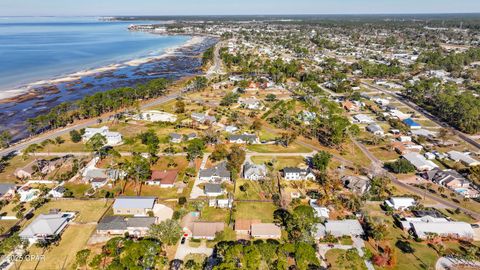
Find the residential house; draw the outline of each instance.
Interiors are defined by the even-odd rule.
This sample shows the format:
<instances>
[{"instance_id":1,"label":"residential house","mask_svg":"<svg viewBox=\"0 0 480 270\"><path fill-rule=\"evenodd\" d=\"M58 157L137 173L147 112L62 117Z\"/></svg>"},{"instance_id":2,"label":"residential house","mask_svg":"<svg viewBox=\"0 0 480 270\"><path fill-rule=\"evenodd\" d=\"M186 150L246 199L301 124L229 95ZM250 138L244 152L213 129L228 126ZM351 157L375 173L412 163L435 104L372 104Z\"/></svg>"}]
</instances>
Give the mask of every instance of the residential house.
<instances>
[{"instance_id":1,"label":"residential house","mask_svg":"<svg viewBox=\"0 0 480 270\"><path fill-rule=\"evenodd\" d=\"M203 124L212 124L216 122L216 118L213 116L209 116L208 114L198 113L192 113L191 116L192 119L197 122Z\"/></svg>"},{"instance_id":2,"label":"residential house","mask_svg":"<svg viewBox=\"0 0 480 270\"><path fill-rule=\"evenodd\" d=\"M187 141L190 141L194 139L198 138L197 134L192 132L192 133L187 134L186 137Z\"/></svg>"},{"instance_id":3,"label":"residential house","mask_svg":"<svg viewBox=\"0 0 480 270\"><path fill-rule=\"evenodd\" d=\"M431 161L426 159L424 156L417 153L411 152L404 154L402 157L409 161L417 170L418 171L428 171L438 167L438 165L437 165Z\"/></svg>"},{"instance_id":4,"label":"residential house","mask_svg":"<svg viewBox=\"0 0 480 270\"><path fill-rule=\"evenodd\" d=\"M66 190L66 189L63 185L59 185L57 186L48 192L48 196L49 195L54 198L61 198L63 197Z\"/></svg>"},{"instance_id":5,"label":"residential house","mask_svg":"<svg viewBox=\"0 0 480 270\"><path fill-rule=\"evenodd\" d=\"M458 151L450 151L447 153L450 159L457 162L460 162L467 166L471 166L469 167L480 165L480 161L477 160L471 157L469 154L460 152Z\"/></svg>"},{"instance_id":6,"label":"residential house","mask_svg":"<svg viewBox=\"0 0 480 270\"><path fill-rule=\"evenodd\" d=\"M225 129L226 132L229 133L234 133L238 131L239 129L237 127L233 126L226 126Z\"/></svg>"},{"instance_id":7,"label":"residential house","mask_svg":"<svg viewBox=\"0 0 480 270\"><path fill-rule=\"evenodd\" d=\"M416 205L415 199L407 197L392 197L387 200L384 201L385 205L392 208L396 210L404 210L411 207Z\"/></svg>"},{"instance_id":8,"label":"residential house","mask_svg":"<svg viewBox=\"0 0 480 270\"><path fill-rule=\"evenodd\" d=\"M151 225L156 223L156 217L133 217L111 216L106 216L98 222L96 229L97 234L104 235L125 235L126 232L131 236L140 237L144 237L148 235L148 231Z\"/></svg>"},{"instance_id":9,"label":"residential house","mask_svg":"<svg viewBox=\"0 0 480 270\"><path fill-rule=\"evenodd\" d=\"M263 106L260 100L259 100L254 97L250 98L243 99L245 98L240 98L238 101L241 106L250 110L258 110L262 109Z\"/></svg>"},{"instance_id":10,"label":"residential house","mask_svg":"<svg viewBox=\"0 0 480 270\"><path fill-rule=\"evenodd\" d=\"M0 184L0 199L9 199L14 197L15 195L16 189L16 185L13 183L2 183L4 184Z\"/></svg>"},{"instance_id":11,"label":"residential house","mask_svg":"<svg viewBox=\"0 0 480 270\"><path fill-rule=\"evenodd\" d=\"M429 139L434 139L436 137L436 133L430 131L425 129L415 129L410 131L413 136L419 137L423 137Z\"/></svg>"},{"instance_id":12,"label":"residential house","mask_svg":"<svg viewBox=\"0 0 480 270\"><path fill-rule=\"evenodd\" d=\"M263 239L280 239L281 237L281 228L277 225L273 223L256 223L251 225L251 234L252 238Z\"/></svg>"},{"instance_id":13,"label":"residential house","mask_svg":"<svg viewBox=\"0 0 480 270\"><path fill-rule=\"evenodd\" d=\"M353 119L355 123L366 124L370 124L375 122L372 118L364 114L358 114L353 116Z\"/></svg>"},{"instance_id":14,"label":"residential house","mask_svg":"<svg viewBox=\"0 0 480 270\"><path fill-rule=\"evenodd\" d=\"M104 127L96 128L86 128L84 133L82 137L84 141L87 141L93 137L94 135L99 134L105 137L107 142L107 145L112 146L118 145L118 144L122 143L122 137L120 133L116 132L111 132L107 126L102 126Z\"/></svg>"},{"instance_id":15,"label":"residential house","mask_svg":"<svg viewBox=\"0 0 480 270\"><path fill-rule=\"evenodd\" d=\"M264 179L267 175L267 169L265 165L263 164L259 165L246 162L243 168L243 178L250 180L259 180Z\"/></svg>"},{"instance_id":16,"label":"residential house","mask_svg":"<svg viewBox=\"0 0 480 270\"><path fill-rule=\"evenodd\" d=\"M371 99L377 104L381 106L386 106L390 104L390 101L388 99L384 99L379 97L375 97Z\"/></svg>"},{"instance_id":17,"label":"residential house","mask_svg":"<svg viewBox=\"0 0 480 270\"><path fill-rule=\"evenodd\" d=\"M223 195L223 190L221 184L210 183L206 183L208 184L205 184L204 189L205 195L209 197L215 197Z\"/></svg>"},{"instance_id":18,"label":"residential house","mask_svg":"<svg viewBox=\"0 0 480 270\"><path fill-rule=\"evenodd\" d=\"M154 122L168 122L172 123L177 121L177 117L176 115L161 111L155 110L147 110L149 111L144 111L134 117L135 120L140 120Z\"/></svg>"},{"instance_id":19,"label":"residential house","mask_svg":"<svg viewBox=\"0 0 480 270\"><path fill-rule=\"evenodd\" d=\"M95 177L97 178L92 178L89 182L93 189L99 189L103 187L108 184L108 179L104 177L105 178L99 177Z\"/></svg>"},{"instance_id":20,"label":"residential house","mask_svg":"<svg viewBox=\"0 0 480 270\"><path fill-rule=\"evenodd\" d=\"M30 179L35 173L39 173L45 175L53 171L59 166L63 163L64 159L62 158L58 158L60 159L54 159L50 161L49 160L41 159L35 160L29 163L25 166L21 168L16 169L14 173L15 176L20 179Z\"/></svg>"},{"instance_id":21,"label":"residential house","mask_svg":"<svg viewBox=\"0 0 480 270\"><path fill-rule=\"evenodd\" d=\"M398 153L403 155L412 152L419 153L423 148L423 146L410 141L406 141L402 142L398 141L395 141L391 143L392 148Z\"/></svg>"},{"instance_id":22,"label":"residential house","mask_svg":"<svg viewBox=\"0 0 480 270\"><path fill-rule=\"evenodd\" d=\"M316 227L317 231L317 237L322 238L329 234L335 237L341 237L345 236L358 237L363 235L364 231L361 225L358 220L354 219L348 219L344 220L327 220L324 225L318 223Z\"/></svg>"},{"instance_id":23,"label":"residential house","mask_svg":"<svg viewBox=\"0 0 480 270\"><path fill-rule=\"evenodd\" d=\"M449 237L459 239L463 239L474 240L475 233L471 225L465 222L460 222L448 221L446 222L411 222L411 229L416 236L421 239L428 239L430 235L434 235L444 237Z\"/></svg>"},{"instance_id":24,"label":"residential house","mask_svg":"<svg viewBox=\"0 0 480 270\"><path fill-rule=\"evenodd\" d=\"M377 136L384 136L384 132L382 128L377 124L375 123L371 123L373 124L369 124L366 128L367 131Z\"/></svg>"},{"instance_id":25,"label":"residential house","mask_svg":"<svg viewBox=\"0 0 480 270\"><path fill-rule=\"evenodd\" d=\"M358 111L359 109L359 107L355 104L352 102L348 100L347 100L342 103L342 107L347 111L350 112L354 111Z\"/></svg>"},{"instance_id":26,"label":"residential house","mask_svg":"<svg viewBox=\"0 0 480 270\"><path fill-rule=\"evenodd\" d=\"M209 202L209 207L226 208L232 208L233 204L233 200L231 199L210 199Z\"/></svg>"},{"instance_id":27,"label":"residential house","mask_svg":"<svg viewBox=\"0 0 480 270\"><path fill-rule=\"evenodd\" d=\"M259 138L254 134L243 134L239 135L230 135L229 137L229 141L230 143L243 144L259 144L260 142Z\"/></svg>"},{"instance_id":28,"label":"residential house","mask_svg":"<svg viewBox=\"0 0 480 270\"><path fill-rule=\"evenodd\" d=\"M231 177L230 171L227 168L227 163L225 162L221 162L213 167L206 169L200 170L199 175L199 180L205 182L217 182L230 181Z\"/></svg>"},{"instance_id":29,"label":"residential house","mask_svg":"<svg viewBox=\"0 0 480 270\"><path fill-rule=\"evenodd\" d=\"M148 216L150 211L152 212L156 202L156 197L144 197L120 197L116 198L112 208L113 208L114 215L123 215L144 216Z\"/></svg>"},{"instance_id":30,"label":"residential house","mask_svg":"<svg viewBox=\"0 0 480 270\"><path fill-rule=\"evenodd\" d=\"M237 219L235 220L234 229L237 234L237 235L248 236L251 234L251 227L254 223L255 224L261 223L261 220L251 220Z\"/></svg>"},{"instance_id":31,"label":"residential house","mask_svg":"<svg viewBox=\"0 0 480 270\"><path fill-rule=\"evenodd\" d=\"M442 170L438 168L429 171L425 173L426 178L431 181L440 185L448 187L450 189L463 188L467 188L470 186L470 182L467 179L457 172L453 170Z\"/></svg>"},{"instance_id":32,"label":"residential house","mask_svg":"<svg viewBox=\"0 0 480 270\"><path fill-rule=\"evenodd\" d=\"M54 240L59 237L67 226L69 222L75 217L75 213L63 212L58 213L46 214L41 214L31 223L19 234L20 238L24 240L27 240L31 243L36 243L42 241Z\"/></svg>"},{"instance_id":33,"label":"residential house","mask_svg":"<svg viewBox=\"0 0 480 270\"><path fill-rule=\"evenodd\" d=\"M145 184L150 185L159 186L162 188L173 188L178 176L178 170L153 170L151 174L151 179L145 182Z\"/></svg>"},{"instance_id":34,"label":"residential house","mask_svg":"<svg viewBox=\"0 0 480 270\"><path fill-rule=\"evenodd\" d=\"M193 223L192 238L195 239L201 239L214 240L217 233L218 233L224 230L225 226L226 225L222 222L200 222L198 221Z\"/></svg>"},{"instance_id":35,"label":"residential house","mask_svg":"<svg viewBox=\"0 0 480 270\"><path fill-rule=\"evenodd\" d=\"M292 167L285 167L283 170L283 177L287 180L291 181L306 180L315 180L315 175L309 170L311 169L304 169Z\"/></svg>"},{"instance_id":36,"label":"residential house","mask_svg":"<svg viewBox=\"0 0 480 270\"><path fill-rule=\"evenodd\" d=\"M182 135L175 133L170 133L169 138L170 138L170 142L173 143L181 143L182 141Z\"/></svg>"},{"instance_id":37,"label":"residential house","mask_svg":"<svg viewBox=\"0 0 480 270\"><path fill-rule=\"evenodd\" d=\"M317 216L315 217L328 219L329 217L330 210L328 208L321 206L320 207L317 203L317 199L310 199L309 203L311 207L315 210L315 215Z\"/></svg>"},{"instance_id":38,"label":"residential house","mask_svg":"<svg viewBox=\"0 0 480 270\"><path fill-rule=\"evenodd\" d=\"M362 195L369 190L370 186L370 180L365 176L351 176L347 175L349 176L343 176L341 179L345 188L349 189L352 192L356 194Z\"/></svg>"},{"instance_id":39,"label":"residential house","mask_svg":"<svg viewBox=\"0 0 480 270\"><path fill-rule=\"evenodd\" d=\"M406 118L408 119L404 119L402 122L406 125L412 130L417 130L422 128L422 127L419 123L415 122L412 118Z\"/></svg>"}]
</instances>

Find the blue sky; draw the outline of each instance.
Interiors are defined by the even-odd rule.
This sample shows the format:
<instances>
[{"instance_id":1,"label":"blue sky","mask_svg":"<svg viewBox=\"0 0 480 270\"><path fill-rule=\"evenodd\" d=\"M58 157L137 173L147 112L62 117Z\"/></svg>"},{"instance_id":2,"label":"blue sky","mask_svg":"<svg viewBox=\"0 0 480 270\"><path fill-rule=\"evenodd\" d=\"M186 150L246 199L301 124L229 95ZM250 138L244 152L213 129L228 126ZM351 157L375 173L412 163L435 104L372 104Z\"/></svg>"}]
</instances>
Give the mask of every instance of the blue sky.
<instances>
[{"instance_id":1,"label":"blue sky","mask_svg":"<svg viewBox=\"0 0 480 270\"><path fill-rule=\"evenodd\" d=\"M0 0L0 16L28 16L32 15L47 16L92 15L217 15L230 14L234 15L241 14L359 14L390 13L443 13L480 12L480 0Z\"/></svg>"}]
</instances>

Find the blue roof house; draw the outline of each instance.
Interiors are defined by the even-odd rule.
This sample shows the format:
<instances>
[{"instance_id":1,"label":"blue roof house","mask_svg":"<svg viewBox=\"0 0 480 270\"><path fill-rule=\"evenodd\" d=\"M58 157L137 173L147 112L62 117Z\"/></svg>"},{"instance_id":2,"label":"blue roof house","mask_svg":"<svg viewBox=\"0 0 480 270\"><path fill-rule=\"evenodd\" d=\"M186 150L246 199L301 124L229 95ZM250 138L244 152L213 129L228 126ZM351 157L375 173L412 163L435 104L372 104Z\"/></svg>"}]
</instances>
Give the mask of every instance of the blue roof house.
<instances>
[{"instance_id":1,"label":"blue roof house","mask_svg":"<svg viewBox=\"0 0 480 270\"><path fill-rule=\"evenodd\" d=\"M414 121L413 119L409 118L404 120L403 119L403 123L407 125L410 129L421 129L421 125Z\"/></svg>"}]
</instances>

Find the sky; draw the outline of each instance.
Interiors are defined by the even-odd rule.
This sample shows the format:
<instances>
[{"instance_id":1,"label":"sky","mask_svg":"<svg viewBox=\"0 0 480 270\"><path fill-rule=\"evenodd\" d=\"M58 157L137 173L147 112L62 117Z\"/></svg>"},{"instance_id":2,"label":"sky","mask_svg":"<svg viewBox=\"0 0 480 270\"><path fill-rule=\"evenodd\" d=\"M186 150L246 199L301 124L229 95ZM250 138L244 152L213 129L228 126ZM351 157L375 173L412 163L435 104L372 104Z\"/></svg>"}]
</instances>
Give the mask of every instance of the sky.
<instances>
[{"instance_id":1,"label":"sky","mask_svg":"<svg viewBox=\"0 0 480 270\"><path fill-rule=\"evenodd\" d=\"M0 16L103 16L126 15L250 15L255 14L259 15L268 14L369 14L444 13L475 13L480 12L480 0L0 0Z\"/></svg>"}]
</instances>

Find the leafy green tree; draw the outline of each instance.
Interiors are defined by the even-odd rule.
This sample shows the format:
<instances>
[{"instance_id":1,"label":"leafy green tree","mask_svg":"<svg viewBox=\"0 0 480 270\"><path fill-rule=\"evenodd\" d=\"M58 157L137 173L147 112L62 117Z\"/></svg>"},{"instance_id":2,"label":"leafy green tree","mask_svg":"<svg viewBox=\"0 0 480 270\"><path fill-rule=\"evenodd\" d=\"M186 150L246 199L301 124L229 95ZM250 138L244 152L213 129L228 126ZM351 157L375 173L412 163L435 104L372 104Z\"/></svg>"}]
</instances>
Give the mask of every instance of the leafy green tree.
<instances>
[{"instance_id":1,"label":"leafy green tree","mask_svg":"<svg viewBox=\"0 0 480 270\"><path fill-rule=\"evenodd\" d=\"M192 161L196 159L196 158L200 158L204 156L203 155L205 148L205 144L203 140L197 138L190 141L189 142L186 149L187 155L187 159L190 161Z\"/></svg>"},{"instance_id":2,"label":"leafy green tree","mask_svg":"<svg viewBox=\"0 0 480 270\"><path fill-rule=\"evenodd\" d=\"M179 224L176 220L169 219L157 224L152 224L148 232L149 236L153 237L159 240L164 244L169 245L174 245L180 238L182 234L182 229Z\"/></svg>"},{"instance_id":3,"label":"leafy green tree","mask_svg":"<svg viewBox=\"0 0 480 270\"><path fill-rule=\"evenodd\" d=\"M408 160L401 158L399 160L398 158L395 162L387 163L386 166L388 168L395 173L404 174L408 173L415 172L415 166L408 161Z\"/></svg>"},{"instance_id":4,"label":"leafy green tree","mask_svg":"<svg viewBox=\"0 0 480 270\"><path fill-rule=\"evenodd\" d=\"M102 135L98 133L97 133L89 139L86 143L86 145L87 149L97 154L98 154L103 147L107 144L107 139Z\"/></svg>"},{"instance_id":5,"label":"leafy green tree","mask_svg":"<svg viewBox=\"0 0 480 270\"><path fill-rule=\"evenodd\" d=\"M312 163L313 167L314 168L321 172L325 173L331 160L332 156L331 154L325 151L320 151L314 155L312 159Z\"/></svg>"},{"instance_id":6,"label":"leafy green tree","mask_svg":"<svg viewBox=\"0 0 480 270\"><path fill-rule=\"evenodd\" d=\"M72 142L77 143L81 141L82 140L82 136L79 131L75 130L72 130L68 133L70 134L70 138Z\"/></svg>"},{"instance_id":7,"label":"leafy green tree","mask_svg":"<svg viewBox=\"0 0 480 270\"><path fill-rule=\"evenodd\" d=\"M220 161L226 158L228 154L228 152L224 144L217 144L214 149L211 155L210 154L210 159L213 161Z\"/></svg>"},{"instance_id":8,"label":"leafy green tree","mask_svg":"<svg viewBox=\"0 0 480 270\"><path fill-rule=\"evenodd\" d=\"M227 155L228 165L227 167L231 170L235 169L238 173L240 171L241 167L241 166L244 162L246 157L246 152L238 145L233 145L230 150L230 153Z\"/></svg>"},{"instance_id":9,"label":"leafy green tree","mask_svg":"<svg viewBox=\"0 0 480 270\"><path fill-rule=\"evenodd\" d=\"M0 148L5 148L9 146L12 139L12 136L10 132L6 130L0 133Z\"/></svg>"},{"instance_id":10,"label":"leafy green tree","mask_svg":"<svg viewBox=\"0 0 480 270\"><path fill-rule=\"evenodd\" d=\"M87 263L87 261L91 253L92 252L88 249L84 249L82 250L81 250L76 253L76 257L75 262L77 266L82 267L86 267Z\"/></svg>"}]
</instances>

